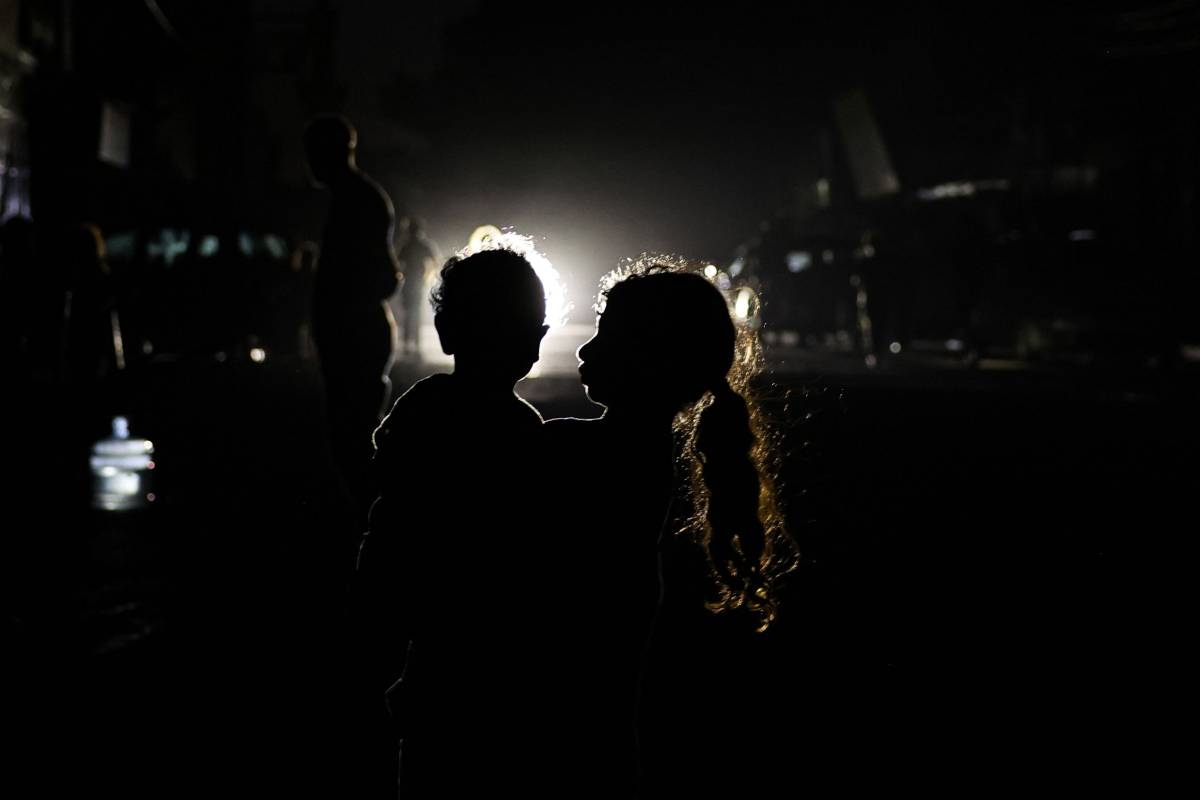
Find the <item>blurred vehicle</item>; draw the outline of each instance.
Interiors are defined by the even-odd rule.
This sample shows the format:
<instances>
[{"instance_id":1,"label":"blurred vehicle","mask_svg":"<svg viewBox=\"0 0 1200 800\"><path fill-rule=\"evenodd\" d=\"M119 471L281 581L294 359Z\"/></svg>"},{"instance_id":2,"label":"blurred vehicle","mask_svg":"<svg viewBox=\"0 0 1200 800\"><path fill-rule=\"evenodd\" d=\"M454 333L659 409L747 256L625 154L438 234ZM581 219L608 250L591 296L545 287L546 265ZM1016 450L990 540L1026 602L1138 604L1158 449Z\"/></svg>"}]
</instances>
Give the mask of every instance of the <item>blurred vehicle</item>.
<instances>
[{"instance_id":1,"label":"blurred vehicle","mask_svg":"<svg viewBox=\"0 0 1200 800\"><path fill-rule=\"evenodd\" d=\"M761 299L761 322L767 343L846 352L879 359L912 352L935 353L968 360L991 357L1081 364L1116 362L1138 365L1168 357L1178 345L1164 321L1164 288L1150 284L1132 267L1137 261L1127 244L1108 239L1104 215L1092 194L1060 190L1053 183L1017 185L1006 178L948 183L845 207L821 207L778 215L740 249L728 271L735 285L751 287Z\"/></svg>"}]
</instances>

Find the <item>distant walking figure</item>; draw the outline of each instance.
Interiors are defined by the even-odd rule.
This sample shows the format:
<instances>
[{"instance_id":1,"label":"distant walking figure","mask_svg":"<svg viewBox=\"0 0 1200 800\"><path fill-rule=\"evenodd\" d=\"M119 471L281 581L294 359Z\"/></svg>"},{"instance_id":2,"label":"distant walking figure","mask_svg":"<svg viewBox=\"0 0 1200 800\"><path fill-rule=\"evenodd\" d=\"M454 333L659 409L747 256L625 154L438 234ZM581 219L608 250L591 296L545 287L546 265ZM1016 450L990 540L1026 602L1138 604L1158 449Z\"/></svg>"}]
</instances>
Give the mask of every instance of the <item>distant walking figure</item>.
<instances>
[{"instance_id":1,"label":"distant walking figure","mask_svg":"<svg viewBox=\"0 0 1200 800\"><path fill-rule=\"evenodd\" d=\"M334 458L352 498L364 512L374 494L369 484L369 463L372 455L371 436L390 397L388 373L393 359L396 330L387 302L398 286L398 268L392 248L393 205L381 187L357 168L355 161L356 132L347 120L334 114L315 117L304 133L309 168L315 183L329 189L331 198L313 290L312 331L326 390L329 432Z\"/></svg>"},{"instance_id":2,"label":"distant walking figure","mask_svg":"<svg viewBox=\"0 0 1200 800\"><path fill-rule=\"evenodd\" d=\"M538 359L541 340L546 332L544 288L526 257L506 249L491 249L448 260L433 296L434 322L443 350L454 357L454 373L429 376L401 395L375 435L375 469L379 491L360 550L353 601L361 646L356 680L365 717L380 720L386 698L402 743L400 781L403 798L479 796L469 790L486 786L489 796L521 796L533 764L514 728L530 699L529 683L536 677L526 664L528 555L534 537L522 534L539 491L534 478L542 418L513 388ZM363 746L387 756L382 736Z\"/></svg>"},{"instance_id":3,"label":"distant walking figure","mask_svg":"<svg viewBox=\"0 0 1200 800\"><path fill-rule=\"evenodd\" d=\"M435 244L427 238L420 219L405 216L400 221L398 256L404 277L401 290L403 304L402 345L403 352L408 355L419 355L422 311L427 298L426 287L426 278L436 267L438 260Z\"/></svg>"},{"instance_id":4,"label":"distant walking figure","mask_svg":"<svg viewBox=\"0 0 1200 800\"><path fill-rule=\"evenodd\" d=\"M670 257L647 257L607 277L602 287L596 333L578 352L581 378L590 399L606 408L598 420L562 419L545 423L547 485L552 496L546 558L560 568L539 570L547 612L545 660L560 714L546 743L544 761L562 774L562 797L571 794L573 776L585 776L588 796L634 797L637 768L636 707L647 648L664 589L660 584L660 559L672 551L673 530L662 533L671 513L677 468L690 483L691 514L679 512L700 558L690 561L689 583L707 583L709 610L749 612L744 630L765 629L775 617L778 582L797 564L797 553L776 509L769 458L770 438L759 434L759 412L748 391L760 354L751 331L734 327L724 296L684 261ZM734 703L753 687L715 684L707 688ZM717 705L714 697L692 697L698 709ZM703 614L704 597L695 597L695 609ZM751 737L757 732L737 730L733 735ZM686 668L696 673L706 665L692 664Z\"/></svg>"}]
</instances>

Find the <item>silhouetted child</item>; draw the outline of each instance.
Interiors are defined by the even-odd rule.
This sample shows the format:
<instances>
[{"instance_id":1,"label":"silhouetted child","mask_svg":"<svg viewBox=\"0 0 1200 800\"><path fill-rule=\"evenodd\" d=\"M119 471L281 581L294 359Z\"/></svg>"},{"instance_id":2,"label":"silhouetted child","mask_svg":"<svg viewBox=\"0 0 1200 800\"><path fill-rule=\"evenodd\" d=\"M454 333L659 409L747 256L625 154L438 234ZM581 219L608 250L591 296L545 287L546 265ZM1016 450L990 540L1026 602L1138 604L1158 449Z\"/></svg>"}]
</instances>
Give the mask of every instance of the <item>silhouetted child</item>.
<instances>
[{"instance_id":1,"label":"silhouetted child","mask_svg":"<svg viewBox=\"0 0 1200 800\"><path fill-rule=\"evenodd\" d=\"M525 771L508 745L528 672L519 654L523 630L520 594L528 580L520 528L537 490L531 475L542 417L513 390L538 359L540 343L546 331L544 288L529 262L516 252L496 248L449 260L432 295L435 326L444 352L454 357L454 371L424 378L401 396L376 432L374 466L380 494L371 511L369 529L360 549L353 604L364 646L358 679L365 693L364 702L377 712L383 708L385 691L403 743L401 782L406 796L455 796L455 780L478 780L480 774L464 775L462 765L492 773L498 787L506 770Z\"/></svg>"},{"instance_id":2,"label":"silhouetted child","mask_svg":"<svg viewBox=\"0 0 1200 800\"><path fill-rule=\"evenodd\" d=\"M716 776L728 774L737 747L762 737L762 731L737 726L759 709L748 650L755 628L765 629L775 617L780 579L796 565L796 552L776 507L770 456L773 443L750 385L762 358L752 331L735 326L725 299L694 265L676 257L645 257L604 280L595 337L579 349L580 375L590 400L606 408L602 418L549 420L544 427L549 543L559 570L543 570L541 605L547 682L559 702L540 720L548 733L539 751L558 784L558 796L572 796L576 777L586 775L587 796L612 798L636 796L639 738L635 724L643 682L650 684L654 721L642 702L643 723L671 718L666 730L679 738L664 745L661 724L642 724L640 746L648 762L641 789L663 788L661 796L712 796ZM712 637L713 611L727 611L738 636ZM703 646L680 650L679 624L698 629ZM657 653L657 670L669 686L646 680L647 652ZM685 519L678 537L666 525L672 520ZM689 483L685 496L675 496L677 483ZM688 757L668 757L671 743ZM673 766L687 765L687 777Z\"/></svg>"}]
</instances>

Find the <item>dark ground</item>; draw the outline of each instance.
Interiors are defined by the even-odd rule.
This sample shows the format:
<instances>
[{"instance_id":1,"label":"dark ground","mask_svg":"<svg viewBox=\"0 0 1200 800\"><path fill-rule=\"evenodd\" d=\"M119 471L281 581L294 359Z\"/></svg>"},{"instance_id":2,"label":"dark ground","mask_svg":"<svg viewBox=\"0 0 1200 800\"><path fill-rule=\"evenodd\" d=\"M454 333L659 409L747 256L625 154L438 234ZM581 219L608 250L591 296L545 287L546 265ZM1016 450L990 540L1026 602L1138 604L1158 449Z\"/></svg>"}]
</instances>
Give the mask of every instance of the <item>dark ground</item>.
<instances>
[{"instance_id":1,"label":"dark ground","mask_svg":"<svg viewBox=\"0 0 1200 800\"><path fill-rule=\"evenodd\" d=\"M740 792L795 797L806 791L903 790L961 795L989 789L1152 790L1180 763L1191 718L1189 651L1197 478L1196 383L1191 379L958 372L818 375L798 370L781 377L771 403L786 433L789 518L805 555L776 628L746 644L740 669L722 675L701 648L676 655L679 680L655 723L658 746L679 748L654 777L662 796L703 796L735 784ZM96 796L342 796L343 733L330 687L338 682L340 586L359 527L339 499L322 437L319 386L308 364L273 360L162 364L128 376L126 384L70 392L26 387L11 400L4 551L7 752L21 797ZM117 410L157 446L156 504L124 515L88 510L87 449ZM572 377L546 377L520 387L547 416L593 415ZM729 658L730 620L715 620L710 646ZM417 375L399 368L397 390Z\"/></svg>"}]
</instances>

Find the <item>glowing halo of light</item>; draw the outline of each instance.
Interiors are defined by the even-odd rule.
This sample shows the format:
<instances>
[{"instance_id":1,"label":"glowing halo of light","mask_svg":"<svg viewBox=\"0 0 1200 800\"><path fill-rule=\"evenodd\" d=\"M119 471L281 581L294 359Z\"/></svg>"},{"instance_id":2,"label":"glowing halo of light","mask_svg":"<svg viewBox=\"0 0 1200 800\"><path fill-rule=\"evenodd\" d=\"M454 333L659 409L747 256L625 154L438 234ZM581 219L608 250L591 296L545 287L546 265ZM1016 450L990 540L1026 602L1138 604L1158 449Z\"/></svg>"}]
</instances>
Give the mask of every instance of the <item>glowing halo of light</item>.
<instances>
[{"instance_id":1,"label":"glowing halo of light","mask_svg":"<svg viewBox=\"0 0 1200 800\"><path fill-rule=\"evenodd\" d=\"M738 288L733 305L735 323L749 324L757 313L759 305L759 298L752 288L745 286Z\"/></svg>"},{"instance_id":2,"label":"glowing halo of light","mask_svg":"<svg viewBox=\"0 0 1200 800\"><path fill-rule=\"evenodd\" d=\"M485 246L490 242L497 240L504 236L503 232L498 228L494 226L485 224L476 228L469 237L468 244L464 252L469 254L484 249L491 249Z\"/></svg>"},{"instance_id":3,"label":"glowing halo of light","mask_svg":"<svg viewBox=\"0 0 1200 800\"><path fill-rule=\"evenodd\" d=\"M552 328L562 328L565 324L572 305L567 300L565 285L559 273L547 257L537 250L532 237L521 234L510 228L502 230L492 225L481 225L473 231L467 245L454 255L462 258L482 251L504 249L518 253L530 263L543 285L546 304L546 324Z\"/></svg>"}]
</instances>

